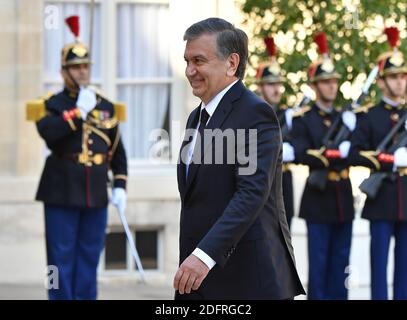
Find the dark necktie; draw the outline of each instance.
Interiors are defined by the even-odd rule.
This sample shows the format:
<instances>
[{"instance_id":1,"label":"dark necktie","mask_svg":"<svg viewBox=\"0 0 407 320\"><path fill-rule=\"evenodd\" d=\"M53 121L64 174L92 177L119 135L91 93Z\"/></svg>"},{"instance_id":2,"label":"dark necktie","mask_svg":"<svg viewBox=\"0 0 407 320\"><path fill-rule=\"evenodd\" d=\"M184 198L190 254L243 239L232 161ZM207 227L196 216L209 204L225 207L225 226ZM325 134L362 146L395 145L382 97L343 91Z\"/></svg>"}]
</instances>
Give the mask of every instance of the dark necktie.
<instances>
[{"instance_id":1,"label":"dark necktie","mask_svg":"<svg viewBox=\"0 0 407 320\"><path fill-rule=\"evenodd\" d=\"M198 130L198 134L197 139L196 139L192 158L188 168L188 175L194 170L196 169L196 166L198 166L203 158L204 144L204 130L208 121L210 117L209 113L207 112L205 108L202 108L200 114L200 120ZM200 152L198 152L198 147L200 150Z\"/></svg>"}]
</instances>

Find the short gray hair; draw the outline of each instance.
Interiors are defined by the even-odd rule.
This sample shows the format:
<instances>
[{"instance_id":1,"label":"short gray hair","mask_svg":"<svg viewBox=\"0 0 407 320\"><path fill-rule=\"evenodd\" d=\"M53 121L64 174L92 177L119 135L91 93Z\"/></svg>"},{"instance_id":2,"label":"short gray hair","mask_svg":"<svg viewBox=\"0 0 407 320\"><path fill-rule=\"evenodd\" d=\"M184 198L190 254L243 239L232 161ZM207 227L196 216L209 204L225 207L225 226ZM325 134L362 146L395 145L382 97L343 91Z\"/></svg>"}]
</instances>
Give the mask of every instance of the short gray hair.
<instances>
[{"instance_id":1,"label":"short gray hair","mask_svg":"<svg viewBox=\"0 0 407 320\"><path fill-rule=\"evenodd\" d=\"M236 28L230 23L223 19L217 18L208 18L191 25L185 32L183 39L186 41L195 39L205 34L217 34L217 56L221 59L225 59L233 53L237 53L241 59L235 74L236 77L243 79L248 58L248 38L245 32L240 29Z\"/></svg>"}]
</instances>

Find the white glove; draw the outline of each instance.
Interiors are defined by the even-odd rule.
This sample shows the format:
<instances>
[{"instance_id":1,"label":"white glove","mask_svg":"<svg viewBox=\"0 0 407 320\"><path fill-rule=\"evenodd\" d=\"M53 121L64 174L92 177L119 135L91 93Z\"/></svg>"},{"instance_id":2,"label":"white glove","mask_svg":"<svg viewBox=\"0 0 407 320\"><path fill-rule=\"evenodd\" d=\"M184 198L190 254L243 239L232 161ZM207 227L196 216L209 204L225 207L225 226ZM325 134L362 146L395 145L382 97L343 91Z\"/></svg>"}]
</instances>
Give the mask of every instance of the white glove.
<instances>
[{"instance_id":1,"label":"white glove","mask_svg":"<svg viewBox=\"0 0 407 320\"><path fill-rule=\"evenodd\" d=\"M111 203L115 206L122 212L124 212L126 208L127 196L126 191L122 188L113 188L112 193Z\"/></svg>"},{"instance_id":2,"label":"white glove","mask_svg":"<svg viewBox=\"0 0 407 320\"><path fill-rule=\"evenodd\" d=\"M290 108L285 111L285 116L286 124L289 130L293 129L292 128L292 116L294 112L295 111L291 108Z\"/></svg>"},{"instance_id":3,"label":"white glove","mask_svg":"<svg viewBox=\"0 0 407 320\"><path fill-rule=\"evenodd\" d=\"M397 167L407 167L407 148L405 147L401 147L396 150L394 154L394 166Z\"/></svg>"},{"instance_id":4,"label":"white glove","mask_svg":"<svg viewBox=\"0 0 407 320\"><path fill-rule=\"evenodd\" d=\"M295 158L294 150L293 146L289 143L288 142L284 142L283 145L283 152L282 159L283 157L283 162L292 162Z\"/></svg>"},{"instance_id":5,"label":"white glove","mask_svg":"<svg viewBox=\"0 0 407 320\"><path fill-rule=\"evenodd\" d=\"M351 142L349 141L343 141L339 146L340 155L342 159L348 157L349 151L351 146Z\"/></svg>"},{"instance_id":6,"label":"white glove","mask_svg":"<svg viewBox=\"0 0 407 320\"><path fill-rule=\"evenodd\" d=\"M356 126L356 116L353 112L349 111L346 111L342 113L342 120L343 122L351 132L354 131L354 130Z\"/></svg>"},{"instance_id":7,"label":"white glove","mask_svg":"<svg viewBox=\"0 0 407 320\"><path fill-rule=\"evenodd\" d=\"M80 90L76 104L80 111L83 119L86 119L88 113L95 107L97 103L96 94L93 90L82 87L81 86Z\"/></svg>"}]
</instances>

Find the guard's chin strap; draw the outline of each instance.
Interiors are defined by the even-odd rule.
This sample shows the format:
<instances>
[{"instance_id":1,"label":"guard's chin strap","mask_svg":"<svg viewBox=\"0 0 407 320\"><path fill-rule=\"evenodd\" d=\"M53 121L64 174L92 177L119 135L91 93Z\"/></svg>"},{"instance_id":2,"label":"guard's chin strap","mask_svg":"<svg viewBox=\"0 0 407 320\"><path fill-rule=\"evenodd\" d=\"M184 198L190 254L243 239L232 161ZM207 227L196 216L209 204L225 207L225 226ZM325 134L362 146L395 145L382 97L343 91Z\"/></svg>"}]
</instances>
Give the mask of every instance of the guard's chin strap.
<instances>
[{"instance_id":1,"label":"guard's chin strap","mask_svg":"<svg viewBox=\"0 0 407 320\"><path fill-rule=\"evenodd\" d=\"M65 66L62 68L67 72L65 73L69 76L68 77L77 89L78 91L80 90L80 86L79 85L76 81L72 76L69 70L69 67Z\"/></svg>"}]
</instances>

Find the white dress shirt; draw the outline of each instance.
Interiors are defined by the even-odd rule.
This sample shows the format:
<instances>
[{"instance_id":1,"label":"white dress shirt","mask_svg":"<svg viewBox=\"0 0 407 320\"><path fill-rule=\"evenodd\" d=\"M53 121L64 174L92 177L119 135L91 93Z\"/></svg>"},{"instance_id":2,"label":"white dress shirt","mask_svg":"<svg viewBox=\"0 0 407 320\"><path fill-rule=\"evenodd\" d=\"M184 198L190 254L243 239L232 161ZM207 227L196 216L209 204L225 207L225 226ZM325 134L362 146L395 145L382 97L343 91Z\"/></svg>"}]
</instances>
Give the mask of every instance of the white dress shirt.
<instances>
[{"instance_id":1,"label":"white dress shirt","mask_svg":"<svg viewBox=\"0 0 407 320\"><path fill-rule=\"evenodd\" d=\"M238 80L236 80L221 91L206 105L202 101L200 111L205 107L209 115L208 123L210 120L220 102L223 97L228 91ZM202 250L197 248L191 253L200 259L210 270L217 264L214 260ZM188 175L188 169L192 159L194 149L196 142L198 131L200 120L199 118L198 124L188 151L187 157L186 168L186 175Z\"/></svg>"},{"instance_id":2,"label":"white dress shirt","mask_svg":"<svg viewBox=\"0 0 407 320\"><path fill-rule=\"evenodd\" d=\"M209 115L209 116L208 120L206 124L209 123L209 122L217 107L219 103L223 97L227 92L238 80L236 80L220 92L211 100L209 102L206 106L204 102L201 103L201 106L200 111L205 108ZM190 144L187 155L186 168L186 176L188 176L188 173L189 165L191 162L198 133L199 126L200 122L200 117L199 117L197 126L193 136L192 142Z\"/></svg>"}]
</instances>

